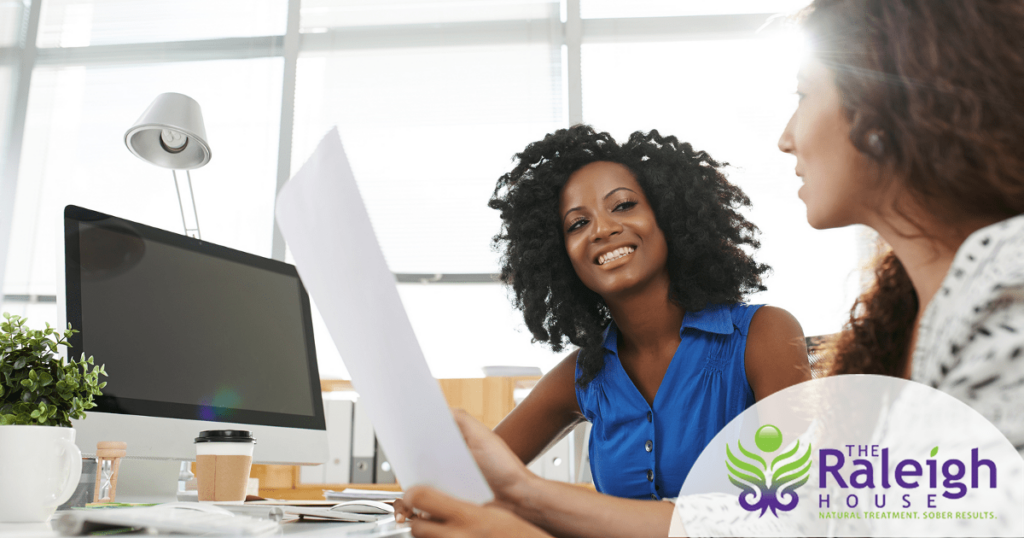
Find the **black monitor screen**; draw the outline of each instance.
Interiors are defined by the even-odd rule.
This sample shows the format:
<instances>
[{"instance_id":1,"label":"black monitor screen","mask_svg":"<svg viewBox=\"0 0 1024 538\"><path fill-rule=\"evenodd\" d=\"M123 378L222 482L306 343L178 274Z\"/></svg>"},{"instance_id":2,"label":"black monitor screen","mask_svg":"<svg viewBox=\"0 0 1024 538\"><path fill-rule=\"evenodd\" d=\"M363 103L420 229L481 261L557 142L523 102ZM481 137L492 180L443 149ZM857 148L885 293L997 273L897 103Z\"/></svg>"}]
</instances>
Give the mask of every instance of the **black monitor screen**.
<instances>
[{"instance_id":1,"label":"black monitor screen","mask_svg":"<svg viewBox=\"0 0 1024 538\"><path fill-rule=\"evenodd\" d=\"M81 332L73 336L71 353L93 355L97 364L104 364L109 377L103 396L97 399L98 411L154 416L323 429L323 415L308 298L293 266L69 205L65 210L65 235L68 321Z\"/></svg>"}]
</instances>

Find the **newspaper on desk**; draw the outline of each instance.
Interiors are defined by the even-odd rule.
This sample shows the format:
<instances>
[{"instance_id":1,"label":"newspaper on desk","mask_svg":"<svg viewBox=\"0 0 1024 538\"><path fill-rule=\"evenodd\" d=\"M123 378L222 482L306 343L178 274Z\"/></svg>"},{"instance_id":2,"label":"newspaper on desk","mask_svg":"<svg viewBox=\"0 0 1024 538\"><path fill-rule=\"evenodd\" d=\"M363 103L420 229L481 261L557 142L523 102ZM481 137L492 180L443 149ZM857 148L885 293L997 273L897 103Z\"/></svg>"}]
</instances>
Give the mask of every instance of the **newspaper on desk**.
<instances>
[{"instance_id":1,"label":"newspaper on desk","mask_svg":"<svg viewBox=\"0 0 1024 538\"><path fill-rule=\"evenodd\" d=\"M326 135L310 158L279 193L276 209L277 223L293 255L302 282L317 305L376 432L376 436L386 449L397 478L405 486L430 485L469 502L484 503L494 498L464 442L435 379L429 369L401 301L394 276L385 262L336 128Z\"/></svg>"}]
</instances>

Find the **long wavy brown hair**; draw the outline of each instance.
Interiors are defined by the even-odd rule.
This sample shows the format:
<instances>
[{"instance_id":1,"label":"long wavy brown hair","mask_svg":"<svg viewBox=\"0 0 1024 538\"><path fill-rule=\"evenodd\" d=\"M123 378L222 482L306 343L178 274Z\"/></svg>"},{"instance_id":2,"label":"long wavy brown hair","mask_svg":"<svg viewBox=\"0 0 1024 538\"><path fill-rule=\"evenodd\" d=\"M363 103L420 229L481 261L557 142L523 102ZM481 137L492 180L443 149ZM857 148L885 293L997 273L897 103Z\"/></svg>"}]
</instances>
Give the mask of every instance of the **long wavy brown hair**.
<instances>
[{"instance_id":1,"label":"long wavy brown hair","mask_svg":"<svg viewBox=\"0 0 1024 538\"><path fill-rule=\"evenodd\" d=\"M886 181L898 181L920 206L949 223L967 217L1006 218L1024 213L1024 2L1017 0L816 0L801 14L802 26L809 33L815 56L831 69L851 126L850 139L856 148L879 164ZM823 365L831 374L866 373L900 376L904 372L919 302L906 270L892 251L884 250L874 265L874 283L853 305L848 328L838 338Z\"/></svg>"}]
</instances>

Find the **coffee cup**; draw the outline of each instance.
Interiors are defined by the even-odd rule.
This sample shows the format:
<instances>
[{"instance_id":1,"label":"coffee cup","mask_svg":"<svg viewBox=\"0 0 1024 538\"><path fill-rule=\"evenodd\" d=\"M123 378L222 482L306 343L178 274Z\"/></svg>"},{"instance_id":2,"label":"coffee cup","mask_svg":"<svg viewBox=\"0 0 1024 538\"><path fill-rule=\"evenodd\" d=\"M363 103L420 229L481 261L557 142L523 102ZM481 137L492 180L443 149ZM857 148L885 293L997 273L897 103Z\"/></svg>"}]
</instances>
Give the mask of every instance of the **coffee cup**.
<instances>
[{"instance_id":1,"label":"coffee cup","mask_svg":"<svg viewBox=\"0 0 1024 538\"><path fill-rule=\"evenodd\" d=\"M200 432L199 437L195 438L196 454L196 474L199 502L242 503L245 499L255 441L250 431L240 430L211 430Z\"/></svg>"},{"instance_id":2,"label":"coffee cup","mask_svg":"<svg viewBox=\"0 0 1024 538\"><path fill-rule=\"evenodd\" d=\"M57 507L69 499L78 485L82 469L82 455L75 443L75 430L71 428L51 426L21 425L0 425L0 522L8 523L21 522L43 522L53 514Z\"/></svg>"}]
</instances>

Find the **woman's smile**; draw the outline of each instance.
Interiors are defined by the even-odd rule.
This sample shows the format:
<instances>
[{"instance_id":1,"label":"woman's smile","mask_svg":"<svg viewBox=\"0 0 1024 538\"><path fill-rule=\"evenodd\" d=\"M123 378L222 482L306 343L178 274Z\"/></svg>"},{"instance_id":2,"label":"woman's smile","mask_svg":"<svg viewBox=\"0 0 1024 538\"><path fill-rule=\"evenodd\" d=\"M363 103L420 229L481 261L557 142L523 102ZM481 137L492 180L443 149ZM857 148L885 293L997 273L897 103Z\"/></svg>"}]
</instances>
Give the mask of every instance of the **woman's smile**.
<instances>
[{"instance_id":1,"label":"woman's smile","mask_svg":"<svg viewBox=\"0 0 1024 538\"><path fill-rule=\"evenodd\" d=\"M600 255L595 261L598 265L608 267L621 265L627 262L630 255L636 250L635 246L630 245L617 248L609 252ZM622 263L616 264L612 263L622 259Z\"/></svg>"}]
</instances>

